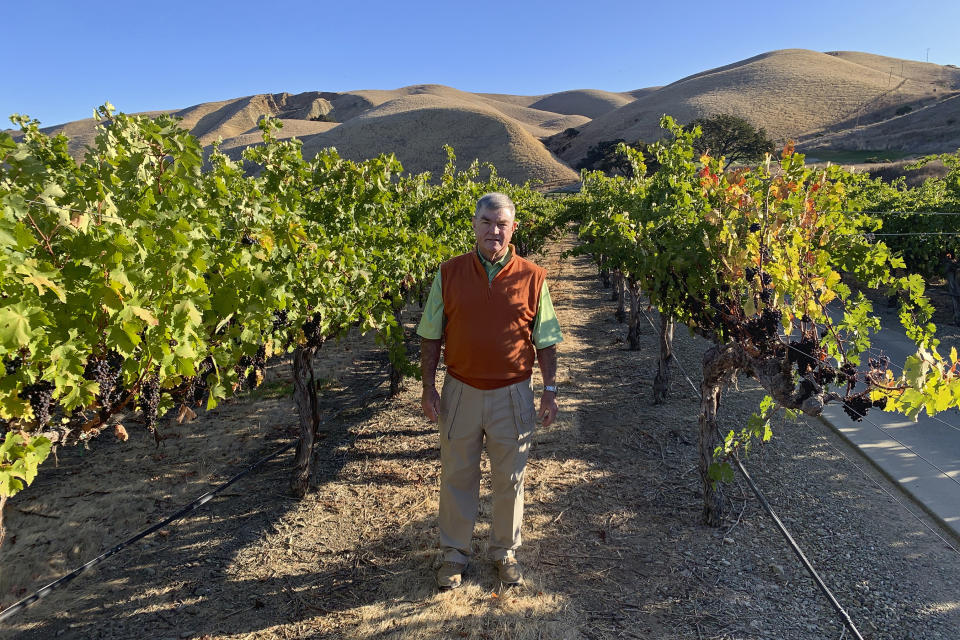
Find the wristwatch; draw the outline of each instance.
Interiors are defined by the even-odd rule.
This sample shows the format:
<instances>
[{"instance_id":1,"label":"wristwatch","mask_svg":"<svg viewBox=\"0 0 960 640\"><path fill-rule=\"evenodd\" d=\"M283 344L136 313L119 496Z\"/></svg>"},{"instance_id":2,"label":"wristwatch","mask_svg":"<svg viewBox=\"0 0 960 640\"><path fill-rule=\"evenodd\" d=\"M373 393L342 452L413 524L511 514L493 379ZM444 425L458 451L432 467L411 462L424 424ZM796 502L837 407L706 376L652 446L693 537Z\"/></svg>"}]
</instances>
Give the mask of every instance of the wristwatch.
<instances>
[{"instance_id":1,"label":"wristwatch","mask_svg":"<svg viewBox=\"0 0 960 640\"><path fill-rule=\"evenodd\" d=\"M547 391L552 392L556 395L558 392L558 387L555 385L545 385L543 389L543 391Z\"/></svg>"}]
</instances>

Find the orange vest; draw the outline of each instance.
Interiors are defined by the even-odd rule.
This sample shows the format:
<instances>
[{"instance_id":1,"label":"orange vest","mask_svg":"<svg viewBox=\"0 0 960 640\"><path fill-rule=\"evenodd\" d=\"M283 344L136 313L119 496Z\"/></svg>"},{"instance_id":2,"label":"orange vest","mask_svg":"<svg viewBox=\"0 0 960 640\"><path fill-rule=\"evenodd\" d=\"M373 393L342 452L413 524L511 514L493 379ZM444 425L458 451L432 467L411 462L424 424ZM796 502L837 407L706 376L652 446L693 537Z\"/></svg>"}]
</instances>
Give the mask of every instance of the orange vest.
<instances>
[{"instance_id":1,"label":"orange vest","mask_svg":"<svg viewBox=\"0 0 960 640\"><path fill-rule=\"evenodd\" d=\"M444 314L446 319L444 328L445 358L448 373L458 380L477 389L495 389L526 380L532 375L536 352L532 339L532 328L539 305L539 298L546 270L514 254L491 281L475 250L446 261L440 266Z\"/></svg>"}]
</instances>

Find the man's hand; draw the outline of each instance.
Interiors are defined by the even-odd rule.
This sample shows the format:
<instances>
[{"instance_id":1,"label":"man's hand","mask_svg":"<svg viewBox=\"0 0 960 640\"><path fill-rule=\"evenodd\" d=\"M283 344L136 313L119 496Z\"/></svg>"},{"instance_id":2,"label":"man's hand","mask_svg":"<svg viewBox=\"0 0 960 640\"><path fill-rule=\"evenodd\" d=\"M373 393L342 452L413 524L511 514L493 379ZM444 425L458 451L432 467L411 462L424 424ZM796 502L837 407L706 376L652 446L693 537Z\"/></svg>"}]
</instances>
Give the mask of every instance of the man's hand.
<instances>
[{"instance_id":1,"label":"man's hand","mask_svg":"<svg viewBox=\"0 0 960 640\"><path fill-rule=\"evenodd\" d=\"M558 405L555 397L555 393L551 391L544 391L541 396L540 407L538 412L538 416L542 421L543 427L549 426L556 418L558 411Z\"/></svg>"},{"instance_id":2,"label":"man's hand","mask_svg":"<svg viewBox=\"0 0 960 640\"><path fill-rule=\"evenodd\" d=\"M437 422L438 420L440 405L440 397L435 387L430 386L423 389L421 401L424 414L430 422Z\"/></svg>"}]
</instances>

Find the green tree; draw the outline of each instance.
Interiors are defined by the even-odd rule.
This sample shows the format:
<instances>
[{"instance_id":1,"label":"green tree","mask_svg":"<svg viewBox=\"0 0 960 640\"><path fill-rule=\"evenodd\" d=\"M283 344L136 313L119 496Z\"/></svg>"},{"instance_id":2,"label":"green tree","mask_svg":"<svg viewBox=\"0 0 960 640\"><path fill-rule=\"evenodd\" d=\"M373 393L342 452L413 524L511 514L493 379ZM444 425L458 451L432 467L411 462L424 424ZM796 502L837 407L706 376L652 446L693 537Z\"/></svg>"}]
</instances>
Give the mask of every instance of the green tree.
<instances>
[{"instance_id":1,"label":"green tree","mask_svg":"<svg viewBox=\"0 0 960 640\"><path fill-rule=\"evenodd\" d=\"M694 149L700 155L707 154L717 158L723 157L725 161L724 170L733 163L739 161L757 161L763 159L766 153L774 153L774 143L767 136L765 129L761 128L757 129L749 122L741 117L728 114L716 114L708 118L697 118L684 127L688 132L699 126L702 132L701 136L694 141Z\"/></svg>"}]
</instances>

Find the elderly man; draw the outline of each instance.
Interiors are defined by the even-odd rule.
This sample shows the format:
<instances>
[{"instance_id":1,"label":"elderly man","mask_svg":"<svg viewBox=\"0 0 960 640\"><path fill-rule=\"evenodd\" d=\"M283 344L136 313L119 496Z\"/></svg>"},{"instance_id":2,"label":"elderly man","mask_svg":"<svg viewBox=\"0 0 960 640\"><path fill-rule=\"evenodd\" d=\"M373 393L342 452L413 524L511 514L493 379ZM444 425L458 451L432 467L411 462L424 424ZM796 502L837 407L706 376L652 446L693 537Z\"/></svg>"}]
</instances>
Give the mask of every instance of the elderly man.
<instances>
[{"instance_id":1,"label":"elderly man","mask_svg":"<svg viewBox=\"0 0 960 640\"><path fill-rule=\"evenodd\" d=\"M417 333L422 337L421 365L423 382L422 409L429 420L439 422L442 467L439 508L440 543L444 554L436 578L441 590L459 587L471 553L471 541L479 504L480 460L484 438L491 465L492 487L492 518L489 551L503 585L522 584L522 575L514 554L521 543L524 470L537 414L547 427L556 418L556 345L562 338L542 268L516 255L510 240L517 226L514 204L506 194L490 193L479 199L473 219L476 249L444 262L434 280ZM545 382L538 413L535 409L531 378L535 356ZM447 371L442 394L438 394L434 380L444 340Z\"/></svg>"}]
</instances>

